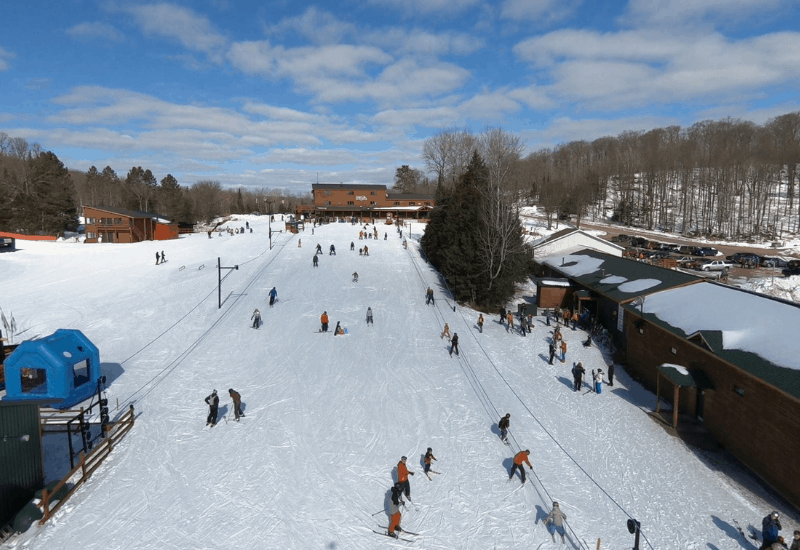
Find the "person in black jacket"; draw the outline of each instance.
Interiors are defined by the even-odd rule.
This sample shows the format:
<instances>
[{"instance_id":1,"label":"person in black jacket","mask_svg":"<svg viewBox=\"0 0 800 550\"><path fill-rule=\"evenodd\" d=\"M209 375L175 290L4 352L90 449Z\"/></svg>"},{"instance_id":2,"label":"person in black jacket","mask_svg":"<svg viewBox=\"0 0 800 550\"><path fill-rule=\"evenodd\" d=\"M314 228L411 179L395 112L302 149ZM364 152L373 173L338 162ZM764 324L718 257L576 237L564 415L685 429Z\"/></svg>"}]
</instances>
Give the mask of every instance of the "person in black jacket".
<instances>
[{"instance_id":1,"label":"person in black jacket","mask_svg":"<svg viewBox=\"0 0 800 550\"><path fill-rule=\"evenodd\" d=\"M498 423L498 427L500 431L500 436L504 443L508 444L507 433L510 426L510 413L508 413L503 417L502 417Z\"/></svg>"},{"instance_id":2,"label":"person in black jacket","mask_svg":"<svg viewBox=\"0 0 800 550\"><path fill-rule=\"evenodd\" d=\"M205 402L209 405L209 413L207 417L207 425L215 426L217 422L218 411L219 405L219 399L217 395L217 390L213 389L212 394L205 398Z\"/></svg>"},{"instance_id":3,"label":"person in black jacket","mask_svg":"<svg viewBox=\"0 0 800 550\"><path fill-rule=\"evenodd\" d=\"M574 383L573 391L579 391L582 386L582 380L585 370L580 362L574 365L572 371Z\"/></svg>"},{"instance_id":4,"label":"person in black jacket","mask_svg":"<svg viewBox=\"0 0 800 550\"><path fill-rule=\"evenodd\" d=\"M459 355L458 344L458 337L457 333L454 333L451 339L450 357L453 354L454 350L457 357Z\"/></svg>"},{"instance_id":5,"label":"person in black jacket","mask_svg":"<svg viewBox=\"0 0 800 550\"><path fill-rule=\"evenodd\" d=\"M781 524L779 520L779 515L777 511L773 511L762 519L762 534L763 542L759 550L765 550L770 548L772 544L778 541L779 533L782 528Z\"/></svg>"}]
</instances>

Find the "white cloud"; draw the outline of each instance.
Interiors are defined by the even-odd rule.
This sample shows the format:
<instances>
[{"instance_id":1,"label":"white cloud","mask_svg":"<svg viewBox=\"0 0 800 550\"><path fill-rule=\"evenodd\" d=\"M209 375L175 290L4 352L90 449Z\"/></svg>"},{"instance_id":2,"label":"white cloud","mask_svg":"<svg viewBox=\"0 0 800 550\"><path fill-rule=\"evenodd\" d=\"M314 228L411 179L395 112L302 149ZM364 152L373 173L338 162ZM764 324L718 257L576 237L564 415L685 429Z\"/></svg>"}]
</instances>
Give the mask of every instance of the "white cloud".
<instances>
[{"instance_id":1,"label":"white cloud","mask_svg":"<svg viewBox=\"0 0 800 550\"><path fill-rule=\"evenodd\" d=\"M222 52L228 42L227 38L217 31L207 17L198 14L189 8L167 3L136 5L120 4L114 8L131 15L145 34L153 36L160 36L179 43L189 50L203 52L216 62L220 62L222 58Z\"/></svg>"},{"instance_id":2,"label":"white cloud","mask_svg":"<svg viewBox=\"0 0 800 550\"><path fill-rule=\"evenodd\" d=\"M632 31L602 34L590 31L556 31L520 42L514 49L515 55L543 71L551 81L545 88L549 96L580 102L590 108L615 108L700 99L711 97L716 101L766 88L796 83L800 72L800 33L788 32L770 34L736 41L728 39L717 33L680 34L649 31Z\"/></svg>"},{"instance_id":3,"label":"white cloud","mask_svg":"<svg viewBox=\"0 0 800 550\"><path fill-rule=\"evenodd\" d=\"M278 24L266 26L265 30L268 34L279 35L289 32L293 32L316 44L327 44L338 43L346 36L355 33L356 27L352 24L339 19L329 12L320 10L314 6L310 6L299 16L284 18Z\"/></svg>"},{"instance_id":4,"label":"white cloud","mask_svg":"<svg viewBox=\"0 0 800 550\"><path fill-rule=\"evenodd\" d=\"M16 56L14 53L1 47L0 48L0 71L4 71L10 69L11 65L10 60L14 59Z\"/></svg>"},{"instance_id":5,"label":"white cloud","mask_svg":"<svg viewBox=\"0 0 800 550\"><path fill-rule=\"evenodd\" d=\"M651 0L630 0L627 13L621 20L630 24L647 24L665 27L669 25L682 24L696 25L708 20L723 20L742 21L752 15L773 11L778 12L783 7L791 4L793 0L675 0L655 2Z\"/></svg>"},{"instance_id":6,"label":"white cloud","mask_svg":"<svg viewBox=\"0 0 800 550\"><path fill-rule=\"evenodd\" d=\"M492 122L492 123L504 120L507 114L519 111L521 107L519 103L510 97L506 90L498 90L492 91L485 90L462 103L458 108L463 117L475 121Z\"/></svg>"},{"instance_id":7,"label":"white cloud","mask_svg":"<svg viewBox=\"0 0 800 550\"><path fill-rule=\"evenodd\" d=\"M434 13L455 14L480 5L481 0L369 0L372 4L394 8L399 11L410 13L416 15L420 13Z\"/></svg>"},{"instance_id":8,"label":"white cloud","mask_svg":"<svg viewBox=\"0 0 800 550\"><path fill-rule=\"evenodd\" d=\"M556 107L556 102L548 96L545 88L538 86L533 85L524 87L513 89L508 92L508 96L523 103L529 107L536 110L541 110L550 109Z\"/></svg>"},{"instance_id":9,"label":"white cloud","mask_svg":"<svg viewBox=\"0 0 800 550\"><path fill-rule=\"evenodd\" d=\"M434 33L419 28L409 29L401 27L391 27L372 30L363 34L362 38L367 42L401 54L410 54L440 56L452 54L459 55L468 55L482 49L485 44L483 39L468 34L449 31Z\"/></svg>"},{"instance_id":10,"label":"white cloud","mask_svg":"<svg viewBox=\"0 0 800 550\"><path fill-rule=\"evenodd\" d=\"M318 149L292 148L290 149L273 149L266 155L255 160L275 164L281 164L285 163L316 166L326 166L349 165L357 163L358 159L357 155L351 149Z\"/></svg>"},{"instance_id":11,"label":"white cloud","mask_svg":"<svg viewBox=\"0 0 800 550\"><path fill-rule=\"evenodd\" d=\"M72 37L78 39L86 40L95 38L99 38L118 42L124 39L123 34L110 24L99 22L84 22L75 25L69 28L64 32Z\"/></svg>"},{"instance_id":12,"label":"white cloud","mask_svg":"<svg viewBox=\"0 0 800 550\"><path fill-rule=\"evenodd\" d=\"M543 23L549 23L560 20L573 14L578 8L583 0L503 0L500 16L505 19L515 20L525 20Z\"/></svg>"}]
</instances>

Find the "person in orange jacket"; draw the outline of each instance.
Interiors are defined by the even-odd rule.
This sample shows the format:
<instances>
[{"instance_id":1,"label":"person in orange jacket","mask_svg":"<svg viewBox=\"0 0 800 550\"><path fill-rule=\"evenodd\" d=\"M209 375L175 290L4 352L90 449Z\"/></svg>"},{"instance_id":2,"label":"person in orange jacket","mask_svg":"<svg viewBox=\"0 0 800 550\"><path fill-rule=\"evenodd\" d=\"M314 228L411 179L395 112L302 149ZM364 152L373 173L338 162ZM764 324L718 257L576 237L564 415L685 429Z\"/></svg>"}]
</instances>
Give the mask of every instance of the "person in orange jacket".
<instances>
[{"instance_id":1,"label":"person in orange jacket","mask_svg":"<svg viewBox=\"0 0 800 550\"><path fill-rule=\"evenodd\" d=\"M321 332L327 332L328 328L329 319L326 311L324 311L320 318L321 324Z\"/></svg>"},{"instance_id":2,"label":"person in orange jacket","mask_svg":"<svg viewBox=\"0 0 800 550\"><path fill-rule=\"evenodd\" d=\"M406 506L402 499L402 489L401 485L398 481L391 489L391 499L389 505L389 511L390 521L388 529L388 536L395 538L399 537L395 531L402 531L400 525L401 517L400 506Z\"/></svg>"},{"instance_id":3,"label":"person in orange jacket","mask_svg":"<svg viewBox=\"0 0 800 550\"><path fill-rule=\"evenodd\" d=\"M510 480L512 479L517 469L519 469L521 474L522 483L524 484L526 481L526 476L524 468L524 464L528 463L527 464L532 471L532 467L529 461L530 450L525 450L517 453L514 457L509 479Z\"/></svg>"},{"instance_id":4,"label":"person in orange jacket","mask_svg":"<svg viewBox=\"0 0 800 550\"><path fill-rule=\"evenodd\" d=\"M406 456L402 456L400 461L397 466L398 484L399 482L406 498L411 502L410 495L410 484L408 480L408 475L414 475L414 472L410 472L407 468L406 464L407 458Z\"/></svg>"}]
</instances>

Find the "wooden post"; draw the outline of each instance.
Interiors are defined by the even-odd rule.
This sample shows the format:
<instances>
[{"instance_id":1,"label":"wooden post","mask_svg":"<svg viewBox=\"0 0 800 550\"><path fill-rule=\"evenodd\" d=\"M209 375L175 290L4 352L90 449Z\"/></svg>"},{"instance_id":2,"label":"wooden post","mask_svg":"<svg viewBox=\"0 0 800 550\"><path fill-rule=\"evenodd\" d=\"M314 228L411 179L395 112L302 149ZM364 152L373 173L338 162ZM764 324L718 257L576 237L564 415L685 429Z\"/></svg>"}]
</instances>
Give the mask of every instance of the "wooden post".
<instances>
[{"instance_id":1,"label":"wooden post","mask_svg":"<svg viewBox=\"0 0 800 550\"><path fill-rule=\"evenodd\" d=\"M660 414L660 372L657 372L657 396L656 394L657 399L656 412Z\"/></svg>"},{"instance_id":2,"label":"wooden post","mask_svg":"<svg viewBox=\"0 0 800 550\"><path fill-rule=\"evenodd\" d=\"M81 453L81 458L80 462L82 473L82 479L86 479L86 463L85 461L86 457L86 453Z\"/></svg>"},{"instance_id":3,"label":"wooden post","mask_svg":"<svg viewBox=\"0 0 800 550\"><path fill-rule=\"evenodd\" d=\"M677 431L678 420L679 402L679 396L680 386L676 385L674 390L673 409L673 428Z\"/></svg>"},{"instance_id":4,"label":"wooden post","mask_svg":"<svg viewBox=\"0 0 800 550\"><path fill-rule=\"evenodd\" d=\"M41 524L45 522L49 519L50 515L49 506L49 495L48 490L44 487L42 494L42 500L40 504L43 510L43 517L39 524Z\"/></svg>"},{"instance_id":5,"label":"wooden post","mask_svg":"<svg viewBox=\"0 0 800 550\"><path fill-rule=\"evenodd\" d=\"M600 550L601 546L601 540L602 539L598 538L596 548L596 550Z\"/></svg>"}]
</instances>

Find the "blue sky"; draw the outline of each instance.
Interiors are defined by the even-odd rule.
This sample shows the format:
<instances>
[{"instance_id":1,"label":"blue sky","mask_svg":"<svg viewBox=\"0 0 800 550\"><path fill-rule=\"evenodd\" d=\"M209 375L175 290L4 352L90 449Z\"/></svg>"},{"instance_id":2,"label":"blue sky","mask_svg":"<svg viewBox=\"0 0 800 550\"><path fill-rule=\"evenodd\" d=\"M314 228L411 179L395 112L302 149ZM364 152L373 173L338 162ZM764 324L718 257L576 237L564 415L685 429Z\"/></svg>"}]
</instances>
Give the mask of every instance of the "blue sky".
<instances>
[{"instance_id":1,"label":"blue sky","mask_svg":"<svg viewBox=\"0 0 800 550\"><path fill-rule=\"evenodd\" d=\"M112 166L123 178L132 165L150 168L159 180L170 172L185 186L202 179L219 180L224 186L277 187L306 192L314 182L391 183L396 168L404 163L424 169L420 154L425 139L442 128L498 126L522 136L528 152L575 140L672 125L688 126L700 120L730 117L761 122L800 108L800 0L632 0L625 2L566 0L375 0L322 3L203 0L195 2L147 3L124 1L62 0L58 2L8 2L0 10L0 132L42 144L72 169Z\"/></svg>"}]
</instances>

